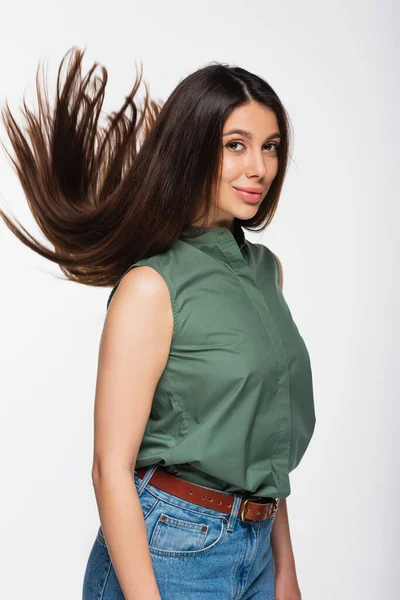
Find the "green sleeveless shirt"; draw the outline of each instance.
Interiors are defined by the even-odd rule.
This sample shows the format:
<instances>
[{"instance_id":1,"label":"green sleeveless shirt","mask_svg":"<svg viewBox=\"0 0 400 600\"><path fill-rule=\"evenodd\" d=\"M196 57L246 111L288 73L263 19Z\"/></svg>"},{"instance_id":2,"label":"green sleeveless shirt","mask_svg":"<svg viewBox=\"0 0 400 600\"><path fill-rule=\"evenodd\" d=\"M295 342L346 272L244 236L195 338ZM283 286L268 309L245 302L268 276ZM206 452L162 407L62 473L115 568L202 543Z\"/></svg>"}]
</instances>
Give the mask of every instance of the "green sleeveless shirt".
<instances>
[{"instance_id":1,"label":"green sleeveless shirt","mask_svg":"<svg viewBox=\"0 0 400 600\"><path fill-rule=\"evenodd\" d=\"M230 493L285 498L291 493L289 474L300 463L312 436L316 421L315 417L311 366L306 345L293 319L278 282L278 269L275 257L266 245L246 241L241 225L236 220L234 234L226 227L210 227L198 237L185 238L181 235L167 251L138 261L128 268L144 265L152 267L163 277L169 289L174 319L174 326L169 357L156 389L149 418L138 454L135 469L158 463L166 470L188 481ZM198 226L188 226L182 233L200 231ZM112 290L107 303L107 308L116 289L125 272Z\"/></svg>"}]
</instances>

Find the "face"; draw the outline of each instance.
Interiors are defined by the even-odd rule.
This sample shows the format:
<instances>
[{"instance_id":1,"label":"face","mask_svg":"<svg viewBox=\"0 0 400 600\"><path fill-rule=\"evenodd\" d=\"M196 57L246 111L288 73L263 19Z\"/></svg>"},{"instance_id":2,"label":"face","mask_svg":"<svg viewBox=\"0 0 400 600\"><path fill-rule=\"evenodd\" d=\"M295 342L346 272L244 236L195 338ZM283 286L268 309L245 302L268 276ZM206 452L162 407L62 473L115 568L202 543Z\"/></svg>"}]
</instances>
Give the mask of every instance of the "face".
<instances>
[{"instance_id":1,"label":"face","mask_svg":"<svg viewBox=\"0 0 400 600\"><path fill-rule=\"evenodd\" d=\"M215 210L211 226L232 226L234 217L244 220L252 218L257 212L261 203L265 197L278 171L278 154L277 150L280 140L278 123L274 112L255 102L250 103L236 108L228 117L223 128L222 137L223 153L219 195L214 205ZM250 191L240 191L240 188L246 188Z\"/></svg>"}]
</instances>

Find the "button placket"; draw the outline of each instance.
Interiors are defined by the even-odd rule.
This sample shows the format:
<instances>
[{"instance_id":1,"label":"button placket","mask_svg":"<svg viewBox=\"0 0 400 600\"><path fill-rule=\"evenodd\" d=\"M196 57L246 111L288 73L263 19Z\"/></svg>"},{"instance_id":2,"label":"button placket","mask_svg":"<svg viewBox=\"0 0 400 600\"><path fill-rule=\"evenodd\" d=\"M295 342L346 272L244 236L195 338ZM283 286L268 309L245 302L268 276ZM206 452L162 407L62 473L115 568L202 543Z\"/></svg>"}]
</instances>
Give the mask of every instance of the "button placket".
<instances>
[{"instance_id":1,"label":"button placket","mask_svg":"<svg viewBox=\"0 0 400 600\"><path fill-rule=\"evenodd\" d=\"M281 404L287 399L289 410L280 410L280 424L278 440L275 455L276 459L289 461L290 444L285 444L286 438L291 436L292 426L290 404L289 373L286 350L273 316L270 310L266 299L258 287L254 275L242 253L232 232L228 230L217 237L218 246L227 260L227 265L236 276L242 286L243 291L248 295L261 321L274 349L279 369L279 376L277 384L277 391L281 396ZM244 281L250 285L243 285Z\"/></svg>"},{"instance_id":2,"label":"button placket","mask_svg":"<svg viewBox=\"0 0 400 600\"><path fill-rule=\"evenodd\" d=\"M236 240L231 232L228 229L225 236L223 231L218 240L218 244L222 252L228 261L228 265L234 273L240 282L246 294L250 288L254 295L249 295L264 326L274 346L278 359L286 364L286 351L274 319L267 302L264 296L258 287L253 273L250 268L239 247ZM249 287L243 286L242 279L250 283ZM267 310L267 319L260 309ZM271 326L272 328L272 339L271 336Z\"/></svg>"}]
</instances>

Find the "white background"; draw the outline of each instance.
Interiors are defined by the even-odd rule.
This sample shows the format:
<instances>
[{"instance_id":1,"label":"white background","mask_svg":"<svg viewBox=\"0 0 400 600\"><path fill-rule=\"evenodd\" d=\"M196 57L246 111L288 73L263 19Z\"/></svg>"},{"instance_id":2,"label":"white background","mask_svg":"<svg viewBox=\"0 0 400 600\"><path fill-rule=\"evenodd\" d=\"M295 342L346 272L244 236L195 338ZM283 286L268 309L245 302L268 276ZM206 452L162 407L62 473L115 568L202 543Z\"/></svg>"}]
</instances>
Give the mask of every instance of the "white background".
<instances>
[{"instance_id":1,"label":"white background","mask_svg":"<svg viewBox=\"0 0 400 600\"><path fill-rule=\"evenodd\" d=\"M135 63L142 60L152 98L165 100L182 78L213 60L238 65L264 77L278 94L289 112L294 130L294 154L275 220L261 236L246 235L269 246L282 259L284 274L284 294L309 349L313 370L317 423L314 437L300 466L291 475L292 492L288 500L291 534L303 600L395 600L398 596L399 517L398 409L399 269L399 187L394 173L399 157L399 10L394 1L278 2L256 1L170 2L75 1L59 4L43 0L17 1L2 8L0 95L17 112L24 93L31 102L38 61L47 60L50 82L64 53L72 46L86 47L86 66L97 60L109 70L105 110L118 110L134 81ZM98 289L63 281L58 267L28 249L0 222L1 289L0 300L1 496L0 525L1 597L7 600L70 600L80 598L84 568L100 522L91 481L94 394L98 348L109 289ZM5 152L0 153L0 203L42 241Z\"/></svg>"}]
</instances>

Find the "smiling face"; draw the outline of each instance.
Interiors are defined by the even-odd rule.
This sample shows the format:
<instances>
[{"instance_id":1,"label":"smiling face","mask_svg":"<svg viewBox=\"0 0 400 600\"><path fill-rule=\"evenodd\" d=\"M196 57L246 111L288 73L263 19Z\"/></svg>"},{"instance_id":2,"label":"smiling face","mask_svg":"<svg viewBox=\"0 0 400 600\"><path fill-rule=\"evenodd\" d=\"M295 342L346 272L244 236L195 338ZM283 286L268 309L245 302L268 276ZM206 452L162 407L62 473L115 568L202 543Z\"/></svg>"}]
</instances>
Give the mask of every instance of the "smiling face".
<instances>
[{"instance_id":1,"label":"smiling face","mask_svg":"<svg viewBox=\"0 0 400 600\"><path fill-rule=\"evenodd\" d=\"M233 110L225 122L222 134L223 153L222 158L222 171L219 183L219 194L217 200L213 203L214 209L210 226L227 226L232 229L233 221L235 217L242 220L250 219L256 214L262 201L265 197L278 171L278 153L277 148L280 141L278 123L274 112L259 103L253 101L248 104L240 106ZM253 191L260 190L260 194L241 193L237 188L248 188Z\"/></svg>"}]
</instances>

